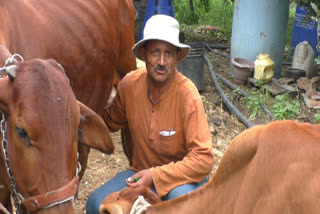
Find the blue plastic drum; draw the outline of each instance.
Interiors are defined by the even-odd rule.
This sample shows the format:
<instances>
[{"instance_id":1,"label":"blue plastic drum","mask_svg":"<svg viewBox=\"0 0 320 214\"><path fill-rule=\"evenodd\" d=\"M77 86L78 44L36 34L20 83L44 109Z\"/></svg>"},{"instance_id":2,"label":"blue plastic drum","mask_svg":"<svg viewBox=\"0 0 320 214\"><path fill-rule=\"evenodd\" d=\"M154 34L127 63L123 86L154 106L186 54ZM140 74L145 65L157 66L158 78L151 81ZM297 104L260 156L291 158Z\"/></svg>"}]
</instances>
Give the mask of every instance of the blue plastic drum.
<instances>
[{"instance_id":1,"label":"blue plastic drum","mask_svg":"<svg viewBox=\"0 0 320 214\"><path fill-rule=\"evenodd\" d=\"M289 10L289 0L234 0L234 8L232 32L231 45L231 59L239 57L248 59L255 62L256 56L260 53L268 53L270 57L274 62L275 66L274 75L275 78L279 78L281 74L282 62L284 56L284 52Z\"/></svg>"}]
</instances>

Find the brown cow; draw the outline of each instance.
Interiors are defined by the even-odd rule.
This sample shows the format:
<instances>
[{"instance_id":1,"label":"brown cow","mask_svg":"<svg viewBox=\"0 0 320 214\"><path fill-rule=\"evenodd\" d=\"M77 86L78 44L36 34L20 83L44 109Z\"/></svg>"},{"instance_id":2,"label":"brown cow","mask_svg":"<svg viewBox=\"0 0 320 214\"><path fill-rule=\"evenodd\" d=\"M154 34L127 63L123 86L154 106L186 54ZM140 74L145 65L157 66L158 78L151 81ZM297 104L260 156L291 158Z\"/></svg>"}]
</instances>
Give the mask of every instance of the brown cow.
<instances>
[{"instance_id":1,"label":"brown cow","mask_svg":"<svg viewBox=\"0 0 320 214\"><path fill-rule=\"evenodd\" d=\"M135 59L131 49L134 44L134 6L132 0L56 0L52 1L42 0L0 0L0 46L0 64L4 63L7 58L12 54L17 53L21 55L27 60L35 58L39 58L46 59L50 58L54 59L63 66L70 80L72 88L78 100L85 104L101 116L104 108L107 104L110 93L112 89L125 74L136 68ZM80 145L80 157L82 168L80 177L83 175L86 165L89 148Z\"/></svg>"},{"instance_id":2,"label":"brown cow","mask_svg":"<svg viewBox=\"0 0 320 214\"><path fill-rule=\"evenodd\" d=\"M207 184L195 191L184 196L148 207L146 213L156 214L157 213L175 214L180 213L186 214L203 213L221 213L225 214L238 213L280 214L287 213L304 213L313 214L320 213L320 172L319 168L320 158L320 125L314 125L306 123L299 123L292 121L276 121L269 124L254 127L245 131L233 140L222 158L218 168L214 175Z\"/></svg>"},{"instance_id":3,"label":"brown cow","mask_svg":"<svg viewBox=\"0 0 320 214\"><path fill-rule=\"evenodd\" d=\"M69 80L60 65L55 60L47 60L35 59L28 61L15 63L5 69L8 75L0 80L0 110L2 114L1 129L0 178L0 203L5 204L10 208L10 191L15 202L21 206L21 210L16 206L18 213L29 213L48 214L75 213L72 200L76 193L79 183L78 160L77 153L78 141L89 146L94 146L107 153L112 153L114 149L109 132L101 117L81 103L78 103L71 89Z\"/></svg>"}]
</instances>

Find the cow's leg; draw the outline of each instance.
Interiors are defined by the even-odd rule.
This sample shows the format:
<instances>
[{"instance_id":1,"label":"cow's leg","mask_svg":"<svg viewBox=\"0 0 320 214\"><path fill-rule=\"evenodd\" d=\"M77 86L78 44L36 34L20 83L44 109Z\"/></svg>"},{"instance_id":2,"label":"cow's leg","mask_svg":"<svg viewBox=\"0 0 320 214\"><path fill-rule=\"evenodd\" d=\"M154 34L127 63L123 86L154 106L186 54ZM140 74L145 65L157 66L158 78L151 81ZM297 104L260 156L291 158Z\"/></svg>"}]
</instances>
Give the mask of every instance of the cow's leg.
<instances>
[{"instance_id":1,"label":"cow's leg","mask_svg":"<svg viewBox=\"0 0 320 214\"><path fill-rule=\"evenodd\" d=\"M130 0L126 0L121 2L123 8L127 8L127 10L121 10L121 15L122 21L120 27L120 38L119 59L117 73L118 77L116 79L115 85L117 85L117 81L121 80L127 73L131 71L136 69L136 58L133 53L132 50L132 46L133 48L135 42L134 39L134 32L135 12L133 2Z\"/></svg>"}]
</instances>

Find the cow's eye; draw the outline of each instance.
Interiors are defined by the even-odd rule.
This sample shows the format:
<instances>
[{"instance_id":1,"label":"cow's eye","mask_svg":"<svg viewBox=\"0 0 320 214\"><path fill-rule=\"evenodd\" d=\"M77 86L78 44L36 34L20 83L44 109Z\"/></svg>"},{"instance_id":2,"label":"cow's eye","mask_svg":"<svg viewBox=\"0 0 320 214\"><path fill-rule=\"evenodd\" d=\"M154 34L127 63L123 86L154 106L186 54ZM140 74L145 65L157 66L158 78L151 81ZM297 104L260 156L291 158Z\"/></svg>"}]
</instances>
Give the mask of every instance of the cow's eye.
<instances>
[{"instance_id":1,"label":"cow's eye","mask_svg":"<svg viewBox=\"0 0 320 214\"><path fill-rule=\"evenodd\" d=\"M30 137L28 135L26 131L22 128L17 127L16 129L18 136L24 139L26 144L29 146L30 145L31 145Z\"/></svg>"}]
</instances>

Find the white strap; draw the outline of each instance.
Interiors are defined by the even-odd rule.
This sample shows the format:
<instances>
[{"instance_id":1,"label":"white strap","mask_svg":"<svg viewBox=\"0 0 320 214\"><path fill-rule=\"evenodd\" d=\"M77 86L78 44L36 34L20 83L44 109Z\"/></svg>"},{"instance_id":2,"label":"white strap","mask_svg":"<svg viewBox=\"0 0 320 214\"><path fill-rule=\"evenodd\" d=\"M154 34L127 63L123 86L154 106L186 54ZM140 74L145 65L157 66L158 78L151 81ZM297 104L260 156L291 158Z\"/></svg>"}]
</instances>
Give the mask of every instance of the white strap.
<instances>
[{"instance_id":1,"label":"white strap","mask_svg":"<svg viewBox=\"0 0 320 214\"><path fill-rule=\"evenodd\" d=\"M145 210L146 212L148 206L151 206L151 204L146 201L143 196L139 196L135 202L134 203L130 212L130 214L141 214L145 213Z\"/></svg>"}]
</instances>

